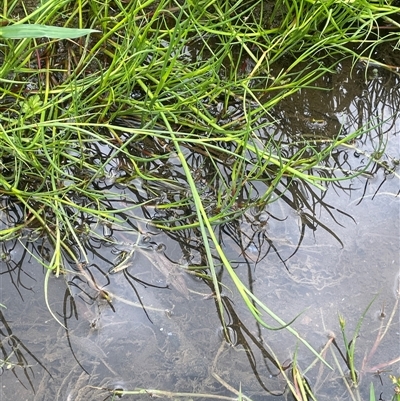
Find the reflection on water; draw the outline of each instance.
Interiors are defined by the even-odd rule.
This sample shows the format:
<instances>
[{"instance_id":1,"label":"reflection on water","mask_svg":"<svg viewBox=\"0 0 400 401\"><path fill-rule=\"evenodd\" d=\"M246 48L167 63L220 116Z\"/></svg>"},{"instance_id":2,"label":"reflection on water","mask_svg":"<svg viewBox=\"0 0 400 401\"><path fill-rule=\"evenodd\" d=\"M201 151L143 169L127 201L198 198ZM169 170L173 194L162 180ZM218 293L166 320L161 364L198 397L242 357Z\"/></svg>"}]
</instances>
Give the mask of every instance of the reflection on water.
<instances>
[{"instance_id":1,"label":"reflection on water","mask_svg":"<svg viewBox=\"0 0 400 401\"><path fill-rule=\"evenodd\" d=\"M159 174L172 178L169 186L127 178L124 160L112 161L109 175L95 183L97 188L112 190L118 200L110 200L108 206L115 211L118 223L71 215L76 232L90 257L88 262L74 239L68 239L71 253L66 253L60 275L50 276L45 300L43 269L39 262L51 259L52 246L40 230L32 225L24 229L22 236L2 242L1 261L2 292L0 302L8 307L0 313L2 399L67 400L83 401L112 399L114 390L149 389L230 397L240 386L245 394L255 400L290 398L283 375L289 374L295 357L319 400L348 399L348 391L337 368L332 370L319 363L311 364L314 357L286 331L269 331L257 325L242 304L226 272L218 270L228 330L220 335L220 323L200 236L196 229L188 228L167 233L156 228L157 222L170 221L173 228L194 221L194 214L182 173L172 152L168 157L149 163ZM365 66L355 67L349 77L350 63L338 65L338 74L323 77L316 85L331 91L300 91L271 111L274 122L258 134L268 140L274 137L289 158L307 141L310 154L325 147L340 132L353 132L370 121L370 131L357 139L353 145L338 149L314 171L323 179L346 176L362 169L366 172L348 181L326 182L327 191L321 192L308 183L283 178L272 197L242 215L241 211L256 195L262 197L274 172L266 169L264 180L249 183L230 206L232 219L214 226L221 244L243 282L267 305L287 322L302 312L293 326L317 349L323 351L328 363L333 367L337 357L345 375L346 363L340 354L345 349L340 337L338 313L346 318L346 329L351 337L360 318L375 295L377 299L366 313L357 343L356 365L360 367L361 391L367 390L371 381L384 400L391 397L389 374L399 375L397 309L399 294L399 157L397 112L398 108L398 77L379 70L371 76ZM187 159L193 163L193 175L203 194L207 212L217 214L216 198L222 177L230 178L229 160L220 160L218 167L209 164L198 149L187 147ZM23 209L9 199L2 198L2 228L24 222ZM143 204L132 213L124 211L126 199L135 199ZM185 208L174 211L162 207L176 200L187 200ZM47 302L62 326L48 313ZM138 399L147 399L151 391L141 393ZM160 143L154 143L154 153L159 152Z\"/></svg>"}]
</instances>

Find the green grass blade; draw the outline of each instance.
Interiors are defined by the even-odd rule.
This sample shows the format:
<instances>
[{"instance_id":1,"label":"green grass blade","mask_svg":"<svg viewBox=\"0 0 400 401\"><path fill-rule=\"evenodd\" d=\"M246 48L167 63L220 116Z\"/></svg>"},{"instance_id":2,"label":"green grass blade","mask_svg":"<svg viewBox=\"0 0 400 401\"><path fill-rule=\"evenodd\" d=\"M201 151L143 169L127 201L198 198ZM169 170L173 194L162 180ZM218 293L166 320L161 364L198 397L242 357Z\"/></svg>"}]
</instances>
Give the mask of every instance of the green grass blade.
<instances>
[{"instance_id":1,"label":"green grass blade","mask_svg":"<svg viewBox=\"0 0 400 401\"><path fill-rule=\"evenodd\" d=\"M372 382L371 381L370 388L370 392L369 401L376 401L374 390L374 386Z\"/></svg>"},{"instance_id":2,"label":"green grass blade","mask_svg":"<svg viewBox=\"0 0 400 401\"><path fill-rule=\"evenodd\" d=\"M52 26L37 24L16 24L10 25L4 27L0 27L0 37L8 39L40 38L45 37L45 38L62 39L71 39L81 37L94 32L99 32L98 30L90 29L83 29L62 27Z\"/></svg>"}]
</instances>

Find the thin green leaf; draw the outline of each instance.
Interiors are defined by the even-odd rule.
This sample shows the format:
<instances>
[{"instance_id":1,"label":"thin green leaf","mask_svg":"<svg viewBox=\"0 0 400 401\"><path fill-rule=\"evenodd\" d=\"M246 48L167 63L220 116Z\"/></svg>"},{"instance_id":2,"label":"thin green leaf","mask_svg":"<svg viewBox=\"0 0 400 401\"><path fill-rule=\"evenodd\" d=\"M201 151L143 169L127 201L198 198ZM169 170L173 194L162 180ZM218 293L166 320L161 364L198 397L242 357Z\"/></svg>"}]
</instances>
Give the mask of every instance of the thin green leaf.
<instances>
[{"instance_id":1,"label":"thin green leaf","mask_svg":"<svg viewBox=\"0 0 400 401\"><path fill-rule=\"evenodd\" d=\"M376 401L374 390L374 386L372 382L371 381L370 388L370 395L369 400L372 401Z\"/></svg>"}]
</instances>

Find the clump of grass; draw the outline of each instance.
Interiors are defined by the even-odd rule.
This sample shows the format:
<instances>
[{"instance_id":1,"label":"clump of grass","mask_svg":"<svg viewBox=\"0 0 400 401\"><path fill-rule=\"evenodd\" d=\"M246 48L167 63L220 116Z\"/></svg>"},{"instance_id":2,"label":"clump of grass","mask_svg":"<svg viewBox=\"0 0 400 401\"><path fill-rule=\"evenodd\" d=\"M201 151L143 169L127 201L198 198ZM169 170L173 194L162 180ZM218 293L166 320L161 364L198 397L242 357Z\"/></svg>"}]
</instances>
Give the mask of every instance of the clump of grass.
<instances>
[{"instance_id":1,"label":"clump of grass","mask_svg":"<svg viewBox=\"0 0 400 401\"><path fill-rule=\"evenodd\" d=\"M359 335L362 324L365 316L374 301L375 301L376 297L374 297L358 321L357 325L351 340L348 342L345 329L346 325L346 321L344 317L339 314L339 324L342 335L345 348L345 359L349 372L351 382L354 387L358 387L359 379L358 374L355 363L355 358L356 342Z\"/></svg>"},{"instance_id":2,"label":"clump of grass","mask_svg":"<svg viewBox=\"0 0 400 401\"><path fill-rule=\"evenodd\" d=\"M320 354L325 360L329 361L329 356L326 351L330 350L333 361L332 366L335 373L334 377L339 377L344 385L346 397L354 401L359 401L365 399L366 394L369 394L369 400L372 401L376 399L375 394L375 388L372 382L365 384L365 378L368 378L368 374L374 374L380 381L383 387L383 380L381 376L384 372L389 372L391 367L400 362L400 356L396 355L391 359L387 361L382 361L371 367L372 358L376 355L378 348L382 343L389 330L393 328L393 320L398 312L398 306L399 298L397 297L389 316L382 317L378 333L374 342L370 349L366 353L361 363L357 362L360 356L360 347L358 339L361 335L362 324L372 304L377 299L376 295L369 304L357 322L355 329L350 340L346 333L346 321L344 317L339 314L339 327L342 337L344 347L340 345L334 333L330 333L327 341ZM324 365L320 365L318 372L313 378L313 382L309 382L304 378L319 362L316 358L302 373L297 363L297 356L295 355L291 368L292 373L291 377L282 372L294 397L299 400L318 399L318 389L332 379L326 369ZM398 380L392 375L389 376L395 386ZM396 393L392 400L396 400ZM343 362L346 369L343 369Z\"/></svg>"},{"instance_id":3,"label":"clump of grass","mask_svg":"<svg viewBox=\"0 0 400 401\"><path fill-rule=\"evenodd\" d=\"M342 57L368 57L380 41L397 41L395 33L380 34L380 25L398 27L391 17L398 11L395 7L372 1L280 1L266 5L265 1L232 2L220 1L177 2L165 0L155 1L104 2L63 0L43 3L17 22L88 29L94 34L74 41L38 39L5 39L0 48L1 112L0 152L2 156L1 196L17 207L20 218L0 231L0 238L5 241L17 238L23 232L49 239L53 252L48 260L37 258L50 271L60 272L67 259L77 265L88 260L84 236L95 235L100 223L122 223L128 219L141 219L163 230L188 232L202 244L202 251L218 303L220 316L224 316L216 264L221 263L229 274L244 302L258 322L269 329L287 328L299 339L298 334L259 300L239 278L219 242L215 228L239 218L252 207L265 208L276 190L298 180L323 191L328 182L357 176L362 170L339 178L324 172L324 162L337 147L348 144L371 129L364 126L354 133L337 132L317 146L306 140L286 147L274 134L269 113L279 102L302 88L311 86L318 77L331 72ZM16 0L4 8L2 18L12 25L20 11ZM163 211L163 217L149 215L148 205ZM361 47L360 54L348 47L349 43ZM276 328L267 318L279 324Z\"/></svg>"}]
</instances>

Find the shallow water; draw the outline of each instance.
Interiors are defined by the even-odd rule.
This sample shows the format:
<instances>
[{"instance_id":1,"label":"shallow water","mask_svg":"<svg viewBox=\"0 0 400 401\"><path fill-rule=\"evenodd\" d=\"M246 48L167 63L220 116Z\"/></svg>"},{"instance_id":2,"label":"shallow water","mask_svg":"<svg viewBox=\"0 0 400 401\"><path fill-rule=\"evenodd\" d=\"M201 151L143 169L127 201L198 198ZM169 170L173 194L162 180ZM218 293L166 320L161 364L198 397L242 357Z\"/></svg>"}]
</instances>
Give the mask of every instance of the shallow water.
<instances>
[{"instance_id":1,"label":"shallow water","mask_svg":"<svg viewBox=\"0 0 400 401\"><path fill-rule=\"evenodd\" d=\"M330 167L338 177L367 165L379 142L386 144L383 157L386 166L372 162L368 168L369 174L335 184L326 183L327 191L323 193L300 182L288 183L275 193L275 200L263 210L251 210L238 221L227 223L219 233L222 245L243 282L248 283L254 294L284 320L289 321L300 314L293 326L317 351L327 345L325 357L332 370L318 362L307 370L315 357L287 331L271 331L257 325L244 306L227 275L221 272L223 302L229 327L230 345L224 340L215 302L208 284L186 271L187 266L203 264L201 245L189 235L164 234L147 222L149 218L164 218L166 212L156 206L141 207L130 219L130 232L101 224L90 227L91 233L84 239L91 258L89 264L76 267L64 259L65 274L48 278L48 301L55 316L50 316L44 296L44 271L33 255L45 255L51 248L45 240L24 238L4 243L1 282L1 303L7 306L2 312L0 325L3 357L1 399L83 401L111 399L113 389L132 390L138 388L211 395L212 400L224 396L234 397L232 390L240 389L253 400L290 399L285 382L276 365L274 354L285 366L295 357L319 400L345 400L350 398L341 373L335 363L333 352L345 374L345 363L329 340L334 334L339 347L344 351L337 314L345 316L347 337L351 338L369 303L377 297L365 316L357 341L356 364L359 368L361 397L367 397L371 381L382 399L390 399L393 392L389 374L400 375L399 350L399 315L396 309L386 335L376 351L371 355L381 324L386 325L399 296L399 167L399 124L397 120L399 77L360 66L351 72L351 63L341 63L336 75L323 77L316 85L331 91L305 90L284 101L270 114L271 124L259 135L272 136L289 145L302 135L311 135L310 148L336 135L340 129L350 133L372 117L387 121L354 144L354 150L344 147L331 156ZM114 186L114 193L146 192L148 185L137 180L129 188ZM194 171L199 175L198 184L207 186L207 175L201 163L193 156ZM170 171L180 177L171 157L165 164L165 175ZM177 196L178 188L163 188L167 198ZM148 399L153 392L147 390L131 399ZM114 274L108 272L123 261L127 266ZM268 324L278 328L278 323L267 317ZM112 174L103 185L113 186ZM260 182L257 190L265 192L265 183Z\"/></svg>"}]
</instances>

